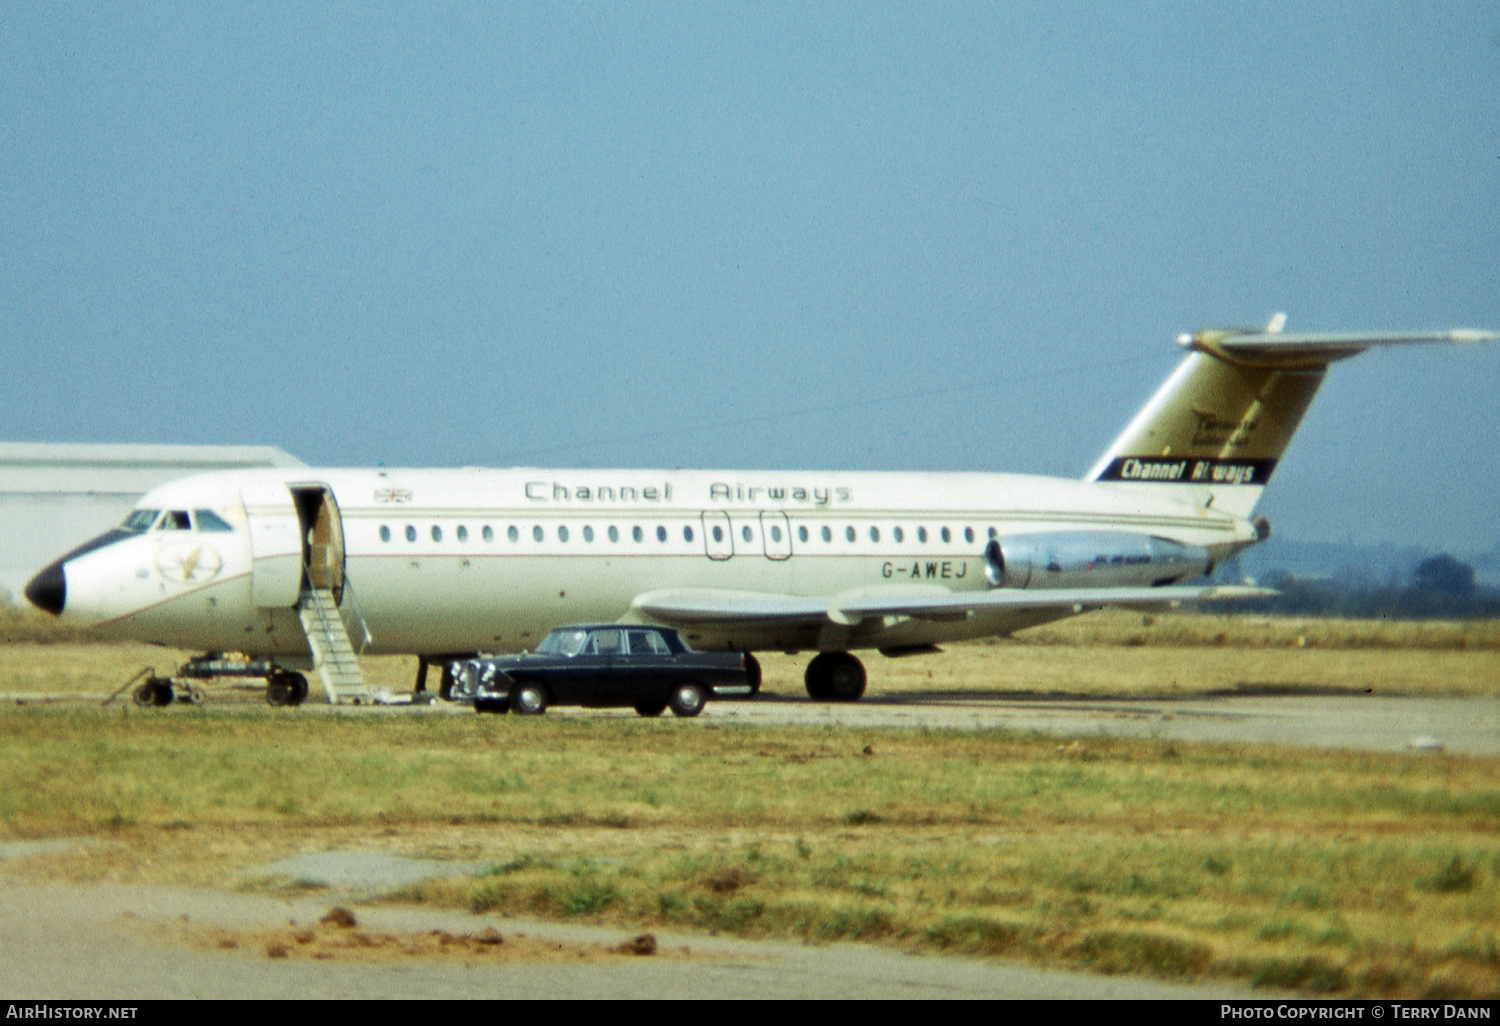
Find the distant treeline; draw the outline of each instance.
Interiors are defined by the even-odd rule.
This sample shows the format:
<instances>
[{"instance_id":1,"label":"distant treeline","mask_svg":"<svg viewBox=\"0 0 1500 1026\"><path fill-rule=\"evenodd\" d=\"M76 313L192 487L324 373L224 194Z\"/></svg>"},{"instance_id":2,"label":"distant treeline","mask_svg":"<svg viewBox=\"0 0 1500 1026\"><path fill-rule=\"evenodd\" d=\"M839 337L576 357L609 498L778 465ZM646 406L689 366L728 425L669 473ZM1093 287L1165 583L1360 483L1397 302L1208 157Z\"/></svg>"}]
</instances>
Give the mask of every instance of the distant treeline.
<instances>
[{"instance_id":1,"label":"distant treeline","mask_svg":"<svg viewBox=\"0 0 1500 1026\"><path fill-rule=\"evenodd\" d=\"M1353 618L1428 619L1467 619L1500 617L1500 590L1476 586L1473 568L1449 555L1439 555L1419 563L1407 583L1382 586L1327 578L1308 579L1275 570L1256 583L1281 593L1274 597L1216 606L1226 612Z\"/></svg>"}]
</instances>

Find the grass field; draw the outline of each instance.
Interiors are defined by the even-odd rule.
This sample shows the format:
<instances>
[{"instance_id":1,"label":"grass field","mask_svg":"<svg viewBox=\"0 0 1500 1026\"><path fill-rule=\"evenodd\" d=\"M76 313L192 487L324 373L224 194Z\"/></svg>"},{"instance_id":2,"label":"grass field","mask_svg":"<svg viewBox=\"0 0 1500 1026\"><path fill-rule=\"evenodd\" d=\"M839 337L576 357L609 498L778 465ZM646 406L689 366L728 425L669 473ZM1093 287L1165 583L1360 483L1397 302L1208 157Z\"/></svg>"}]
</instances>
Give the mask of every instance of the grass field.
<instances>
[{"instance_id":1,"label":"grass field","mask_svg":"<svg viewBox=\"0 0 1500 1026\"><path fill-rule=\"evenodd\" d=\"M1371 754L1088 738L1071 741L1015 733L750 726L732 721L573 717L531 719L380 712L333 716L266 707L254 691L213 696L205 706L153 709L75 702L0 705L0 835L10 839L81 837L95 842L75 853L6 864L12 875L298 889L257 869L300 851L364 849L485 864L483 872L407 889L396 900L650 928L685 927L822 942L845 939L1175 979L1227 979L1318 994L1500 997L1500 760L1437 753ZM1394 644L1390 625L1344 625L1321 636L1304 624L1243 623L1232 632L1208 619L1134 616L1096 624L1097 638L1054 633L1027 641L957 646L942 657L870 661L872 689L1166 693L1269 679L1425 694L1500 695L1489 626L1426 626ZM0 692L59 696L107 693L147 662L171 666L160 650L35 640L0 646ZM800 688L801 659L766 657L768 686L786 693ZM367 660L371 678L409 688L412 660Z\"/></svg>"}]
</instances>

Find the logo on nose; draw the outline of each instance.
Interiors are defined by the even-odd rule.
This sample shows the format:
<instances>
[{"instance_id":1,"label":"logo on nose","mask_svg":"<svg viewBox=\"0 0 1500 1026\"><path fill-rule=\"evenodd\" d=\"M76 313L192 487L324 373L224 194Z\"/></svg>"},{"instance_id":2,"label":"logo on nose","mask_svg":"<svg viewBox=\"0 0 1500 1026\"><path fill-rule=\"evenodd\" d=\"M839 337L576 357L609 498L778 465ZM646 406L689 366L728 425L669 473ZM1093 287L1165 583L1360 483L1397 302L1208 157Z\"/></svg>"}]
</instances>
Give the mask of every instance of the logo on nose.
<instances>
[{"instance_id":1,"label":"logo on nose","mask_svg":"<svg viewBox=\"0 0 1500 1026\"><path fill-rule=\"evenodd\" d=\"M212 548L203 544L180 543L167 546L158 551L155 561L157 571L165 580L175 583L201 583L211 580L219 574L223 564L222 557Z\"/></svg>"}]
</instances>

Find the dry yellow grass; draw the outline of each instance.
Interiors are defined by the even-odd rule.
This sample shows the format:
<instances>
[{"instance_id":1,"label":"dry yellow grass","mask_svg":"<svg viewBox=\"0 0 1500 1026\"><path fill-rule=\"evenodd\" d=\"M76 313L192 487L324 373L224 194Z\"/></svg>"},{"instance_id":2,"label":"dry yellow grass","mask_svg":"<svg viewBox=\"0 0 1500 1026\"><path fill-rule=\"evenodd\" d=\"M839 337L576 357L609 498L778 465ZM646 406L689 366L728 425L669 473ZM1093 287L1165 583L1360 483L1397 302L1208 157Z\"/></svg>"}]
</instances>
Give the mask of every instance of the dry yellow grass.
<instances>
[{"instance_id":1,"label":"dry yellow grass","mask_svg":"<svg viewBox=\"0 0 1500 1026\"><path fill-rule=\"evenodd\" d=\"M1432 754L1368 754L1100 739L1069 742L997 732L766 728L726 723L579 717L311 716L259 706L151 709L0 708L0 824L11 837L79 836L93 845L6 867L15 876L300 888L261 869L293 852L359 849L488 864L480 874L406 888L395 899L651 928L654 924L823 941L851 938L921 950L949 950L1180 979L1227 978L1329 994L1495 996L1500 968L1500 760Z\"/></svg>"},{"instance_id":2,"label":"dry yellow grass","mask_svg":"<svg viewBox=\"0 0 1500 1026\"><path fill-rule=\"evenodd\" d=\"M872 693L932 692L1077 694L1098 697L1182 696L1244 689L1335 690L1393 695L1500 696L1500 625L1495 622L1388 622L1224 617L1187 613L1154 616L1108 611L998 639L949 645L942 654L892 660L865 653ZM190 654L142 645L32 639L0 644L0 695L106 696L146 666L168 674ZM415 657L381 656L361 660L369 684L399 692L412 689L417 665ZM768 689L783 694L801 693L807 655L760 654ZM214 701L233 700L236 689L220 686L209 690ZM239 692L239 701L257 700L252 686ZM429 689L437 689L437 668L429 674Z\"/></svg>"}]
</instances>

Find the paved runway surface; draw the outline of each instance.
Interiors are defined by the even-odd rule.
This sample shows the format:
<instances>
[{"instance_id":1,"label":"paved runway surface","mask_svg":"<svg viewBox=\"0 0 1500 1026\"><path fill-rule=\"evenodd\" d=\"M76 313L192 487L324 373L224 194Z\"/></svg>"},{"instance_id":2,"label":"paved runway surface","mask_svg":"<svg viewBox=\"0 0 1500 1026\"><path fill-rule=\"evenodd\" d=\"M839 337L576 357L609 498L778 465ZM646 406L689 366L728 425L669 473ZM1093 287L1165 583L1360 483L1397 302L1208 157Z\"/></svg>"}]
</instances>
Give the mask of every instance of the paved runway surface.
<instances>
[{"instance_id":1,"label":"paved runway surface","mask_svg":"<svg viewBox=\"0 0 1500 1026\"><path fill-rule=\"evenodd\" d=\"M316 923L336 898L296 899L151 887L30 885L0 880L0 992L7 1000L88 999L116 1001L170 998L600 998L989 998L1200 999L1251 996L1230 985L1178 986L1131 978L1041 971L1002 962L904 954L857 945L818 947L658 933L662 948L687 946L705 957L691 960L639 957L582 964L484 964L482 960L359 964L269 959L259 950L204 951L173 940L193 924L245 929ZM476 933L491 925L508 937L518 933L576 943L618 943L630 936L623 931L526 922L417 908L355 906L361 928L373 931Z\"/></svg>"},{"instance_id":2,"label":"paved runway surface","mask_svg":"<svg viewBox=\"0 0 1500 1026\"><path fill-rule=\"evenodd\" d=\"M976 691L943 694L870 696L853 705L821 704L799 697L764 696L754 702L711 703L703 715L759 723L964 729L1006 729L1078 736L1097 735L1238 743L1271 743L1297 746L1381 751L1438 750L1477 755L1500 755L1500 699L1386 697L1370 695L1240 694L1179 699L1106 700L1018 696L996 697Z\"/></svg>"}]
</instances>

